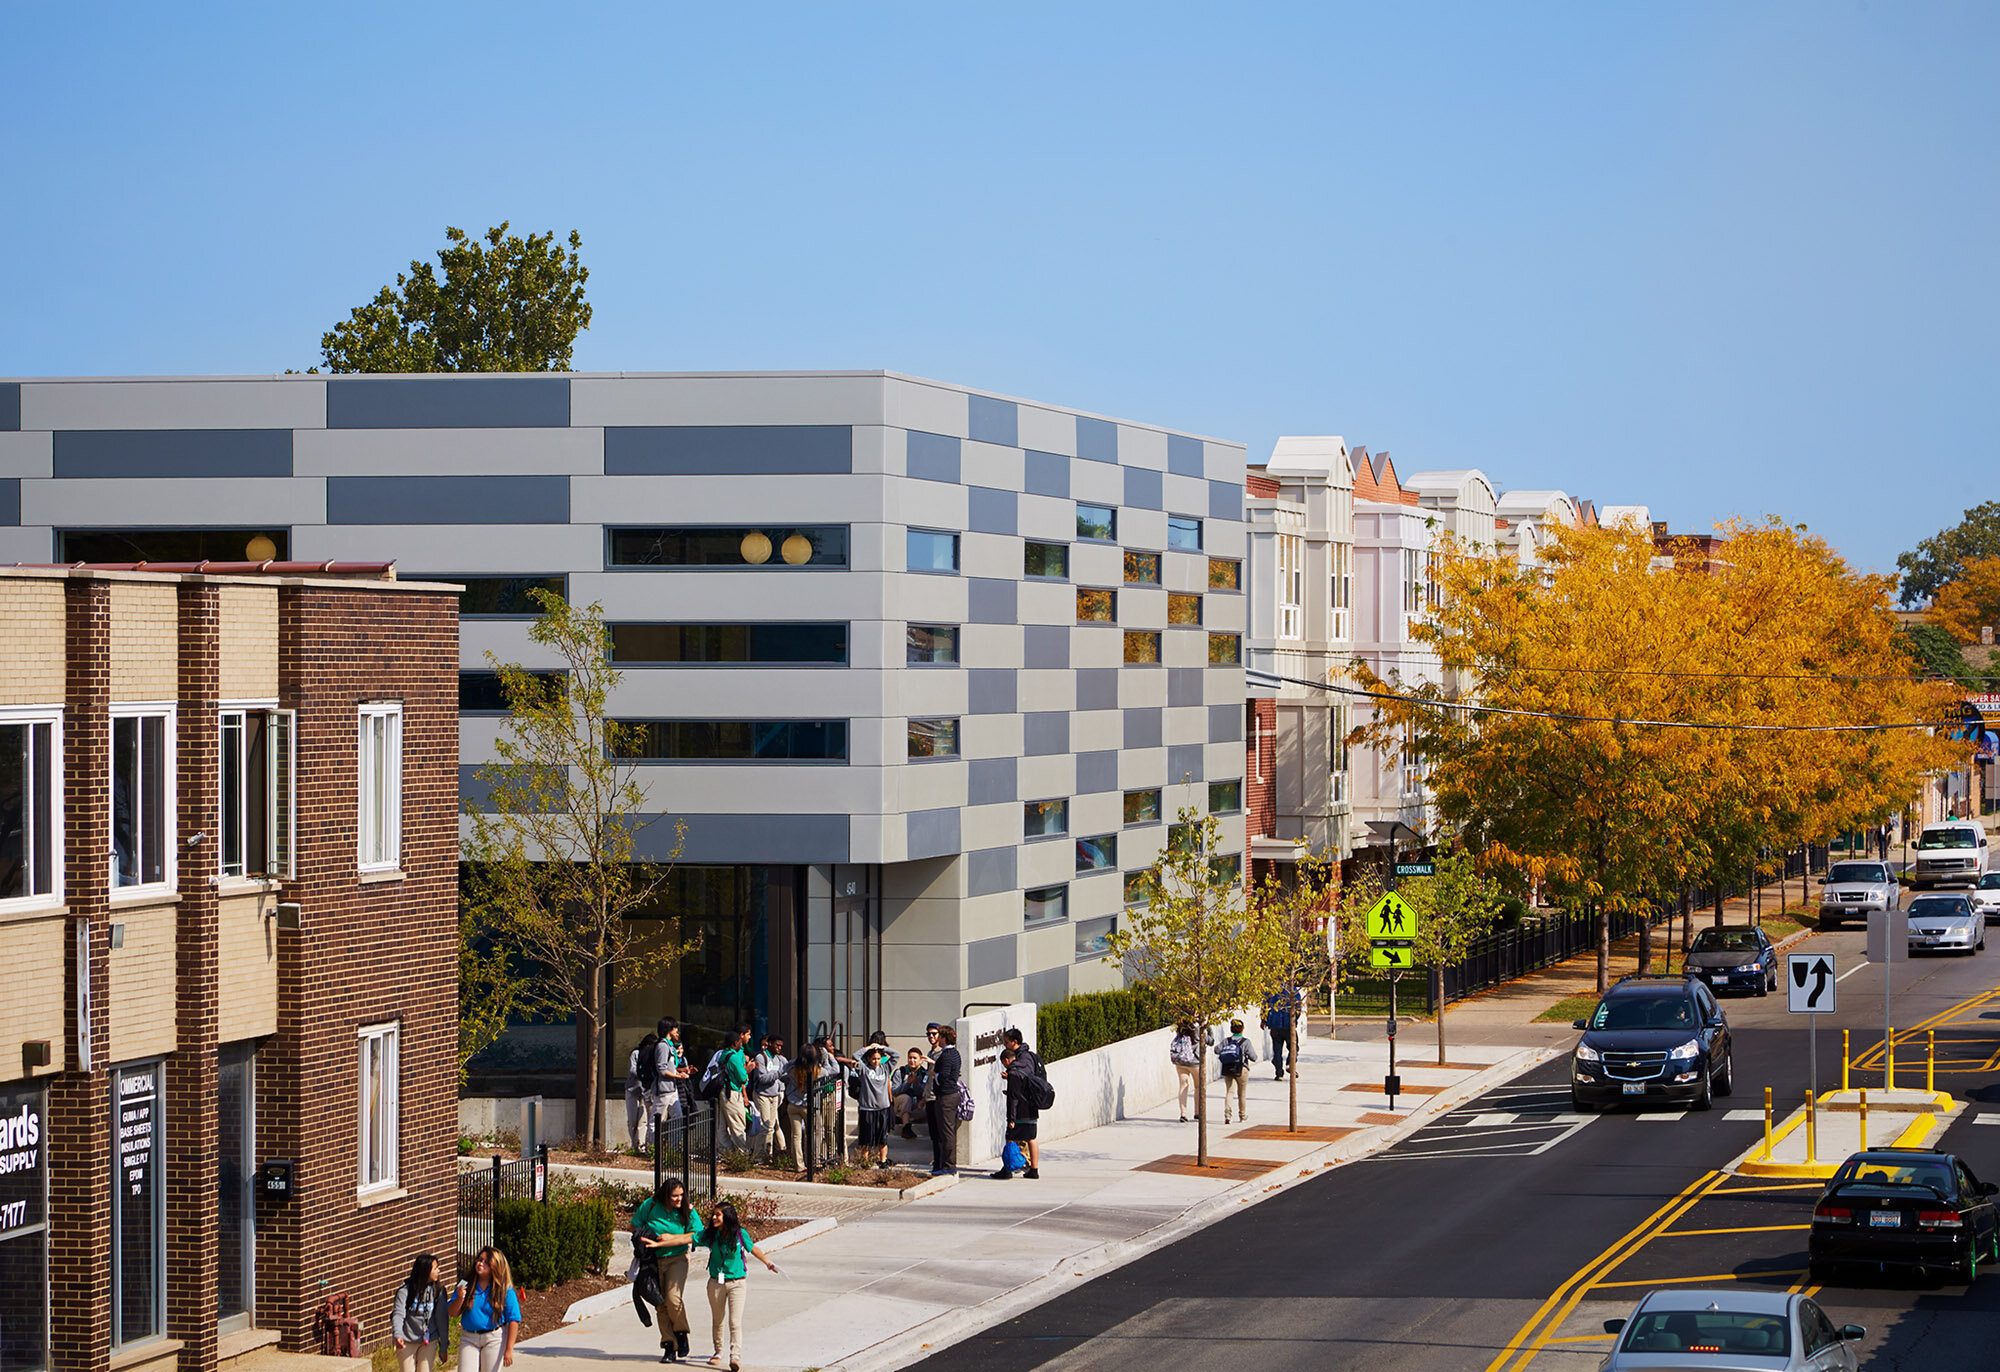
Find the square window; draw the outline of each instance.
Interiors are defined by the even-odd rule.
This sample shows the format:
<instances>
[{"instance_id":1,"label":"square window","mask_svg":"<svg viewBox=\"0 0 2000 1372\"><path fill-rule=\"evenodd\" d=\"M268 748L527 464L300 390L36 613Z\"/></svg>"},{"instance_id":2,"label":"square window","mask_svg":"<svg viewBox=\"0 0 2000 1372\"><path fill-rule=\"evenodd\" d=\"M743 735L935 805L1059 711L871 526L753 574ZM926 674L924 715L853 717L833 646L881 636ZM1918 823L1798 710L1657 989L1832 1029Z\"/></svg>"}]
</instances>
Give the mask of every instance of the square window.
<instances>
[{"instance_id":1,"label":"square window","mask_svg":"<svg viewBox=\"0 0 2000 1372\"><path fill-rule=\"evenodd\" d=\"M1197 851L1203 842L1203 832L1200 825L1189 822L1170 825L1167 833L1166 850L1178 853L1185 853Z\"/></svg>"},{"instance_id":2,"label":"square window","mask_svg":"<svg viewBox=\"0 0 2000 1372\"><path fill-rule=\"evenodd\" d=\"M911 664L956 664L959 660L959 626L913 624L906 625L906 661Z\"/></svg>"},{"instance_id":3,"label":"square window","mask_svg":"<svg viewBox=\"0 0 2000 1372\"><path fill-rule=\"evenodd\" d=\"M1229 665L1241 663L1241 640L1239 634L1209 633L1208 660L1211 665Z\"/></svg>"},{"instance_id":4,"label":"square window","mask_svg":"<svg viewBox=\"0 0 2000 1372\"><path fill-rule=\"evenodd\" d=\"M1148 904L1151 873L1145 870L1127 872L1123 874L1123 901L1126 906L1139 906Z\"/></svg>"},{"instance_id":5,"label":"square window","mask_svg":"<svg viewBox=\"0 0 2000 1372\"><path fill-rule=\"evenodd\" d=\"M175 874L171 849L174 830L171 813L173 755L167 713L113 715L112 724L112 794L111 839L114 862L114 887L171 885Z\"/></svg>"},{"instance_id":6,"label":"square window","mask_svg":"<svg viewBox=\"0 0 2000 1372\"><path fill-rule=\"evenodd\" d=\"M1202 547L1202 520L1187 516L1169 515L1168 520L1168 533L1167 542L1170 549L1199 552Z\"/></svg>"},{"instance_id":7,"label":"square window","mask_svg":"<svg viewBox=\"0 0 2000 1372\"><path fill-rule=\"evenodd\" d=\"M1102 917L1079 922L1075 927L1075 958L1077 962L1099 960L1109 955L1109 941L1117 926L1116 917Z\"/></svg>"},{"instance_id":8,"label":"square window","mask_svg":"<svg viewBox=\"0 0 2000 1372\"><path fill-rule=\"evenodd\" d=\"M1076 841L1076 869L1078 873L1114 868L1117 864L1117 835L1102 835L1088 838L1081 838Z\"/></svg>"},{"instance_id":9,"label":"square window","mask_svg":"<svg viewBox=\"0 0 2000 1372\"><path fill-rule=\"evenodd\" d=\"M1027 802L1024 806L1024 835L1029 838L1066 835L1068 831L1066 799Z\"/></svg>"},{"instance_id":10,"label":"square window","mask_svg":"<svg viewBox=\"0 0 2000 1372\"><path fill-rule=\"evenodd\" d=\"M912 528L907 531L907 564L910 571L937 572L956 572L959 567L959 537L953 533Z\"/></svg>"},{"instance_id":11,"label":"square window","mask_svg":"<svg viewBox=\"0 0 2000 1372\"><path fill-rule=\"evenodd\" d=\"M1129 825L1157 823L1161 816L1162 792L1157 788L1126 791L1123 797L1124 822Z\"/></svg>"},{"instance_id":12,"label":"square window","mask_svg":"<svg viewBox=\"0 0 2000 1372\"><path fill-rule=\"evenodd\" d=\"M1239 561L1209 558L1208 584L1211 590L1237 591L1241 589L1241 565Z\"/></svg>"},{"instance_id":13,"label":"square window","mask_svg":"<svg viewBox=\"0 0 2000 1372\"><path fill-rule=\"evenodd\" d=\"M1079 588L1076 593L1077 603L1077 618L1079 622L1116 622L1116 592L1110 590L1090 588Z\"/></svg>"},{"instance_id":14,"label":"square window","mask_svg":"<svg viewBox=\"0 0 2000 1372\"><path fill-rule=\"evenodd\" d=\"M953 718L914 718L908 721L908 758L915 759L957 757L959 749L958 732L959 719Z\"/></svg>"},{"instance_id":15,"label":"square window","mask_svg":"<svg viewBox=\"0 0 2000 1372\"><path fill-rule=\"evenodd\" d=\"M1116 513L1115 508L1079 503L1077 507L1077 537L1083 540L1116 541Z\"/></svg>"},{"instance_id":16,"label":"square window","mask_svg":"<svg viewBox=\"0 0 2000 1372\"><path fill-rule=\"evenodd\" d=\"M1031 928L1060 924L1067 921L1067 885L1055 885L1028 890L1024 894L1024 927Z\"/></svg>"},{"instance_id":17,"label":"square window","mask_svg":"<svg viewBox=\"0 0 2000 1372\"><path fill-rule=\"evenodd\" d=\"M55 896L61 881L61 822L62 818L59 714L45 718L0 722L0 818L0 897L0 901Z\"/></svg>"},{"instance_id":18,"label":"square window","mask_svg":"<svg viewBox=\"0 0 2000 1372\"><path fill-rule=\"evenodd\" d=\"M1128 631L1123 634L1124 645L1123 660L1128 664L1158 665L1161 660L1161 633L1156 631Z\"/></svg>"},{"instance_id":19,"label":"square window","mask_svg":"<svg viewBox=\"0 0 2000 1372\"><path fill-rule=\"evenodd\" d=\"M1235 884L1241 881L1241 856L1231 854L1212 858L1209 864L1210 879L1217 884Z\"/></svg>"},{"instance_id":20,"label":"square window","mask_svg":"<svg viewBox=\"0 0 2000 1372\"><path fill-rule=\"evenodd\" d=\"M1240 780L1212 782L1208 787L1208 808L1210 813L1217 814L1233 813L1242 810L1242 784Z\"/></svg>"},{"instance_id":21,"label":"square window","mask_svg":"<svg viewBox=\"0 0 2000 1372\"><path fill-rule=\"evenodd\" d=\"M1128 550L1123 553L1124 567L1124 579L1126 583L1158 585L1160 581L1160 554L1156 552L1139 552Z\"/></svg>"},{"instance_id":22,"label":"square window","mask_svg":"<svg viewBox=\"0 0 2000 1372\"><path fill-rule=\"evenodd\" d=\"M399 1026L390 1024L362 1028L359 1033L358 1194L395 1188L398 1178L399 1079Z\"/></svg>"},{"instance_id":23,"label":"square window","mask_svg":"<svg viewBox=\"0 0 2000 1372\"><path fill-rule=\"evenodd\" d=\"M1171 625L1182 626L1199 626L1201 622L1201 599L1200 595L1181 593L1169 593L1167 622Z\"/></svg>"},{"instance_id":24,"label":"square window","mask_svg":"<svg viewBox=\"0 0 2000 1372\"><path fill-rule=\"evenodd\" d=\"M1024 544L1024 575L1030 578L1067 579L1067 546L1063 544L1054 544L1029 541Z\"/></svg>"},{"instance_id":25,"label":"square window","mask_svg":"<svg viewBox=\"0 0 2000 1372\"><path fill-rule=\"evenodd\" d=\"M363 871L396 869L400 860L401 774L401 739L402 705L378 702L361 707L359 714L359 867Z\"/></svg>"}]
</instances>

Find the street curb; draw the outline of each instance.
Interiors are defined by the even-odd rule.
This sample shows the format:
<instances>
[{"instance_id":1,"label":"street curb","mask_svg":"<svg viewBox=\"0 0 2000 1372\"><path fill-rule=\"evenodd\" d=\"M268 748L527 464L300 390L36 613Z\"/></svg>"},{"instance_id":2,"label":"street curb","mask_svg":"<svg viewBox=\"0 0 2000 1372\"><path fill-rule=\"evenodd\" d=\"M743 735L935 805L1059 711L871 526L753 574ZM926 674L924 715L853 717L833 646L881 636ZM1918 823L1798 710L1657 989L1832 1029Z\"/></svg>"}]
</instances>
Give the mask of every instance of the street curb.
<instances>
[{"instance_id":1,"label":"street curb","mask_svg":"<svg viewBox=\"0 0 2000 1372\"><path fill-rule=\"evenodd\" d=\"M610 1312L631 1303L632 1295L630 1282L572 1303L564 1312L561 1325L568 1325L596 1315ZM758 1248L767 1254L783 1250L837 1227L838 1218L828 1216L814 1219L758 1243Z\"/></svg>"},{"instance_id":2,"label":"street curb","mask_svg":"<svg viewBox=\"0 0 2000 1372\"><path fill-rule=\"evenodd\" d=\"M1198 1202L1175 1217L1131 1239L1115 1241L1059 1262L1057 1269L1005 1291L978 1305L947 1311L822 1368L819 1372L887 1372L950 1346L984 1328L1006 1320L1056 1297L1079 1283L1126 1264L1207 1225L1240 1205L1255 1204L1328 1168L1351 1162L1390 1146L1456 1106L1565 1052L1568 1048L1524 1048L1425 1101L1401 1123L1364 1138L1373 1129L1314 1150L1269 1173Z\"/></svg>"}]
</instances>

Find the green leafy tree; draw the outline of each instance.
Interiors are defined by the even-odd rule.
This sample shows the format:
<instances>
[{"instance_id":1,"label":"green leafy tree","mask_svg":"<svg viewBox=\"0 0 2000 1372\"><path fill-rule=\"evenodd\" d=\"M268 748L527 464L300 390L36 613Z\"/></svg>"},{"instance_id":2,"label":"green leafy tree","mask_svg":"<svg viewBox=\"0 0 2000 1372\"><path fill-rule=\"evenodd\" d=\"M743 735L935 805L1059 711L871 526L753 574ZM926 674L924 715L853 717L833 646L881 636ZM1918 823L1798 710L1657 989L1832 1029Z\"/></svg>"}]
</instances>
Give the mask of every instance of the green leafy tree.
<instances>
[{"instance_id":1,"label":"green leafy tree","mask_svg":"<svg viewBox=\"0 0 2000 1372\"><path fill-rule=\"evenodd\" d=\"M1416 915L1414 962L1431 969L1437 1012L1438 1059L1441 1066L1447 1059L1445 1039L1446 1006L1442 970L1466 957L1475 943L1492 932L1504 908L1504 897L1497 884L1480 873L1474 854L1454 844L1436 858L1433 875L1400 882L1398 892Z\"/></svg>"},{"instance_id":2,"label":"green leafy tree","mask_svg":"<svg viewBox=\"0 0 2000 1372\"><path fill-rule=\"evenodd\" d=\"M1174 1021L1192 1023L1201 1044L1197 1104L1197 1166L1207 1166L1206 1031L1244 1007L1259 1004L1283 975L1283 949L1271 911L1259 903L1245 903L1242 879L1218 853L1221 831L1216 819L1183 807L1169 843L1140 881L1145 904L1129 912L1109 940L1106 961L1122 963Z\"/></svg>"},{"instance_id":3,"label":"green leafy tree","mask_svg":"<svg viewBox=\"0 0 2000 1372\"><path fill-rule=\"evenodd\" d=\"M1961 523L1919 542L1914 550L1898 555L1897 565L1902 574L1900 598L1902 605L1913 606L1930 600L1947 584L1958 576L1964 562L1972 558L2000 556L2000 501L1988 501L1965 511Z\"/></svg>"},{"instance_id":4,"label":"green leafy tree","mask_svg":"<svg viewBox=\"0 0 2000 1372\"><path fill-rule=\"evenodd\" d=\"M583 297L589 271L579 261L580 235L572 229L564 249L552 232L524 237L507 234L507 221L476 239L457 227L446 228L447 246L438 252L439 266L413 259L408 271L324 335L321 345L326 370L337 373L533 372L570 370L576 336L590 325L593 310Z\"/></svg>"},{"instance_id":5,"label":"green leafy tree","mask_svg":"<svg viewBox=\"0 0 2000 1372\"><path fill-rule=\"evenodd\" d=\"M612 992L656 977L694 949L674 925L651 920L680 849L681 825L665 862L637 860L637 843L648 802L629 759L637 753L638 730L608 718L609 697L623 675L611 666L608 635L599 604L578 610L551 592L536 590L541 614L529 631L532 642L556 655L564 673L533 672L486 655L499 674L510 714L493 748L499 759L476 773L490 790L486 808L468 806L469 828L463 847L466 875L463 897L496 942L519 952L529 995L540 1005L576 1017L578 1049L575 1088L580 1137L590 1150L600 1145L604 1069L601 1057Z\"/></svg>"}]
</instances>

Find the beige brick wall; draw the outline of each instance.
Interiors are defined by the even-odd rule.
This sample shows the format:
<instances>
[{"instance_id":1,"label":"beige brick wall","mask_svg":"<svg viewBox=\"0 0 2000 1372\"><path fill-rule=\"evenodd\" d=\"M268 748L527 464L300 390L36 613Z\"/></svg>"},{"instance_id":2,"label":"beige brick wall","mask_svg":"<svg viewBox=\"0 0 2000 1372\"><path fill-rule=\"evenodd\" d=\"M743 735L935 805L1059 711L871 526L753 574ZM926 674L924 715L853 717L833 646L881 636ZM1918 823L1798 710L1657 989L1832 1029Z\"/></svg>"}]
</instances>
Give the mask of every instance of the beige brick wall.
<instances>
[{"instance_id":1,"label":"beige brick wall","mask_svg":"<svg viewBox=\"0 0 2000 1372\"><path fill-rule=\"evenodd\" d=\"M111 1059L120 1062L172 1053L176 1047L176 909L171 905L111 909L110 922L125 925L123 947L110 952L109 1030Z\"/></svg>"},{"instance_id":2,"label":"beige brick wall","mask_svg":"<svg viewBox=\"0 0 2000 1372\"><path fill-rule=\"evenodd\" d=\"M46 1039L51 1045L50 1067L36 1070L32 1075L45 1075L62 1070L64 1050L64 941L66 922L62 910L45 916L9 917L0 922L0 948L5 950L8 981L6 994L0 997L0 1070L11 1076L22 1062L22 1043Z\"/></svg>"},{"instance_id":3,"label":"beige brick wall","mask_svg":"<svg viewBox=\"0 0 2000 1372\"><path fill-rule=\"evenodd\" d=\"M219 694L222 700L275 700L278 695L278 594L276 586L224 586L219 588L220 620Z\"/></svg>"},{"instance_id":4,"label":"beige brick wall","mask_svg":"<svg viewBox=\"0 0 2000 1372\"><path fill-rule=\"evenodd\" d=\"M273 916L278 896L275 892L261 895L225 896L219 901L218 968L218 1041L224 1044L277 1032L277 935Z\"/></svg>"},{"instance_id":5,"label":"beige brick wall","mask_svg":"<svg viewBox=\"0 0 2000 1372\"><path fill-rule=\"evenodd\" d=\"M176 587L172 584L114 583L111 589L111 698L114 703L173 700L178 694L178 627Z\"/></svg>"},{"instance_id":6,"label":"beige brick wall","mask_svg":"<svg viewBox=\"0 0 2000 1372\"><path fill-rule=\"evenodd\" d=\"M63 584L58 580L0 579L0 705L62 704L65 696L65 620Z\"/></svg>"}]
</instances>

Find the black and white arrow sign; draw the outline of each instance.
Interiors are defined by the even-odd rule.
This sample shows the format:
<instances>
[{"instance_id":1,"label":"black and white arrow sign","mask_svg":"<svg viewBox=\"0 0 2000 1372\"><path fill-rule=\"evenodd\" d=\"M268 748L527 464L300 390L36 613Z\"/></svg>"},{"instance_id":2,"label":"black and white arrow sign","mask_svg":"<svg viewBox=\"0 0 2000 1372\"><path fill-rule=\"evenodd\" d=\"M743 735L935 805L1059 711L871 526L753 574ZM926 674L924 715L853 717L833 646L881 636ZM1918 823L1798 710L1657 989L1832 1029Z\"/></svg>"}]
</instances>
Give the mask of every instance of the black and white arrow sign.
<instances>
[{"instance_id":1,"label":"black and white arrow sign","mask_svg":"<svg viewBox=\"0 0 2000 1372\"><path fill-rule=\"evenodd\" d=\"M1793 954L1787 956L1788 972L1788 1009L1794 1014L1829 1014L1835 1012L1836 990L1836 975L1834 959L1828 954Z\"/></svg>"}]
</instances>

